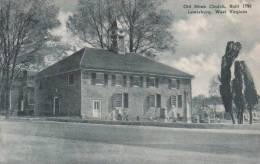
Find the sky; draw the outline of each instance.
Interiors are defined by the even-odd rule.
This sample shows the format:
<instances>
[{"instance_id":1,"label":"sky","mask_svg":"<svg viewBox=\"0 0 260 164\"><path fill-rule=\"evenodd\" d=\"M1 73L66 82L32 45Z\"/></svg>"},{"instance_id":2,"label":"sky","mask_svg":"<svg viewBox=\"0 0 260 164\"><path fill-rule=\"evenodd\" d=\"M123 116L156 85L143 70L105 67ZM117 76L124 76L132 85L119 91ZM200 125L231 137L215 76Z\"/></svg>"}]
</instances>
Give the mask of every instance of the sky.
<instances>
[{"instance_id":1,"label":"sky","mask_svg":"<svg viewBox=\"0 0 260 164\"><path fill-rule=\"evenodd\" d=\"M195 77L192 81L192 86L193 96L201 94L208 95L209 86L211 79L218 75L220 70L221 58L224 54L226 45L228 41L239 41L243 45L239 55L238 60L244 60L247 64L252 72L258 93L260 93L260 22L260 1L256 0L166 0L164 7L174 12L174 20L170 29L177 41L176 52L173 53L167 52L160 56L159 61L194 75ZM209 15L197 14L188 14L187 9L183 8L184 4L196 5L209 4L219 5L224 3L227 7L231 4L237 4L241 5L248 2L252 4L252 8L247 10L247 14L230 14L228 13L224 15L213 14ZM79 40L67 31L66 26L66 19L76 10L77 0L56 0L55 2L60 9L59 18L61 22L61 26L53 30L54 33L61 36L63 42L69 42L74 41L82 44Z\"/></svg>"}]
</instances>

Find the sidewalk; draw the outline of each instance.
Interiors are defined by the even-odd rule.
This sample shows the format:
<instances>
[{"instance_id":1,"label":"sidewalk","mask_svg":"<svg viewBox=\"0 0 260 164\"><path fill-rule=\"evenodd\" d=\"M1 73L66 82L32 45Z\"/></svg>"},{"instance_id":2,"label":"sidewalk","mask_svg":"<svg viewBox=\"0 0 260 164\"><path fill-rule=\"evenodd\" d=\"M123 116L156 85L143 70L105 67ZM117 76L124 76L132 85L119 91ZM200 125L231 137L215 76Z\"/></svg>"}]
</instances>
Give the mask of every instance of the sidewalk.
<instances>
[{"instance_id":1,"label":"sidewalk","mask_svg":"<svg viewBox=\"0 0 260 164\"><path fill-rule=\"evenodd\" d=\"M140 126L147 126L160 127L177 128L198 129L227 129L248 130L260 130L260 124L258 123L252 125L246 124L242 125L224 124L216 124L196 123L192 123L176 122L172 123L168 122L150 121L120 121L100 120L90 120L82 119L79 117L10 117L9 120L24 121L47 121L64 122L85 123L96 124L115 125L119 125ZM0 120L5 120L5 117L0 117Z\"/></svg>"}]
</instances>

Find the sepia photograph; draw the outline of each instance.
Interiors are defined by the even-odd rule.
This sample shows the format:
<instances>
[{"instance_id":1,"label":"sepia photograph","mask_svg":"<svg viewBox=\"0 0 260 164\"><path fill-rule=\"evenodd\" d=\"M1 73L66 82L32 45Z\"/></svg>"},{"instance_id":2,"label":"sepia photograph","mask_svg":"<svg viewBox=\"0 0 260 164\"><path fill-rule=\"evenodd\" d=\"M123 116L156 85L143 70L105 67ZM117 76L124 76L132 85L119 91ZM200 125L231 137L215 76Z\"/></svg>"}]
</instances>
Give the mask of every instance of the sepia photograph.
<instances>
[{"instance_id":1,"label":"sepia photograph","mask_svg":"<svg viewBox=\"0 0 260 164\"><path fill-rule=\"evenodd\" d=\"M0 0L0 164L260 164L260 1L256 0Z\"/></svg>"}]
</instances>

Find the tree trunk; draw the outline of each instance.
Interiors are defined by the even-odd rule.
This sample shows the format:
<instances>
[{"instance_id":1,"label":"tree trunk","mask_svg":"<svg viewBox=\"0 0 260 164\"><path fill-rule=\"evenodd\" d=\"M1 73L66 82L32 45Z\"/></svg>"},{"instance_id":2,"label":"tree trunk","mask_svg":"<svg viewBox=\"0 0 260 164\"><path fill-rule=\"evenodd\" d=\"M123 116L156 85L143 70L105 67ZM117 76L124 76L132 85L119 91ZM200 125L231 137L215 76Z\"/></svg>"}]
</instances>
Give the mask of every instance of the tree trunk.
<instances>
[{"instance_id":1,"label":"tree trunk","mask_svg":"<svg viewBox=\"0 0 260 164\"><path fill-rule=\"evenodd\" d=\"M134 38L133 31L134 33L132 25L130 25L129 34L129 50L130 52L134 52L134 39L133 36Z\"/></svg>"},{"instance_id":2,"label":"tree trunk","mask_svg":"<svg viewBox=\"0 0 260 164\"><path fill-rule=\"evenodd\" d=\"M249 123L252 124L253 124L253 118L252 109L253 108L249 107L249 115L250 119L249 117Z\"/></svg>"},{"instance_id":3,"label":"tree trunk","mask_svg":"<svg viewBox=\"0 0 260 164\"><path fill-rule=\"evenodd\" d=\"M233 124L236 124L233 113L232 111L228 112L230 113L231 119Z\"/></svg>"}]
</instances>

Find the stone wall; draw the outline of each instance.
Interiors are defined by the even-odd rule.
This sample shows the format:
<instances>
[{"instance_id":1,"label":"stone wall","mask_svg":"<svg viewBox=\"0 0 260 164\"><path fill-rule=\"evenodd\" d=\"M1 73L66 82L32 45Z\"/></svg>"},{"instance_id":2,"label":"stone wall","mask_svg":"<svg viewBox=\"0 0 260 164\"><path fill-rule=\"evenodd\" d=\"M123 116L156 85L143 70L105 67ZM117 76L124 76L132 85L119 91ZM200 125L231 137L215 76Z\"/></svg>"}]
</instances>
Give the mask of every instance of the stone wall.
<instances>
[{"instance_id":1,"label":"stone wall","mask_svg":"<svg viewBox=\"0 0 260 164\"><path fill-rule=\"evenodd\" d=\"M80 71L73 71L75 72L71 72L57 75L48 77L40 78L36 79L35 96L35 114L38 115L52 116L53 114L53 105L54 97L60 98L59 99L59 103L60 105L59 110L55 111L55 115L58 116L80 116L80 107L81 102L80 93L81 82ZM68 83L68 75L73 73L74 77L74 84L70 85Z\"/></svg>"},{"instance_id":2,"label":"stone wall","mask_svg":"<svg viewBox=\"0 0 260 164\"><path fill-rule=\"evenodd\" d=\"M184 90L188 93L187 97L191 97L191 80L180 79L180 89L168 89L168 77L159 77L159 88L150 88L152 87L147 88L146 83L146 79L147 75L142 75L143 79L143 87L130 87L130 78L131 74L122 74L127 76L127 87L115 86L111 85L112 74L114 73L105 72L108 76L108 85L91 85L91 71L83 71L84 75L81 81L81 114L83 118L89 118L87 119L93 118L93 100L100 100L102 108L101 115L102 119L106 119L107 120L111 119L112 103L111 99L112 99L113 94L120 93L128 93L129 98L128 103L129 105L127 109L128 118L131 120L135 120L138 116L142 119L147 119L153 115L145 112L146 104L146 98L150 95L161 94L161 107L169 111L169 100L170 96L175 95L177 96L182 94L183 100L182 108L177 108L177 112L179 116L187 120L186 116L189 116L185 110L184 97ZM157 116L160 111L157 108ZM191 101L191 98L188 98L187 101Z\"/></svg>"}]
</instances>

